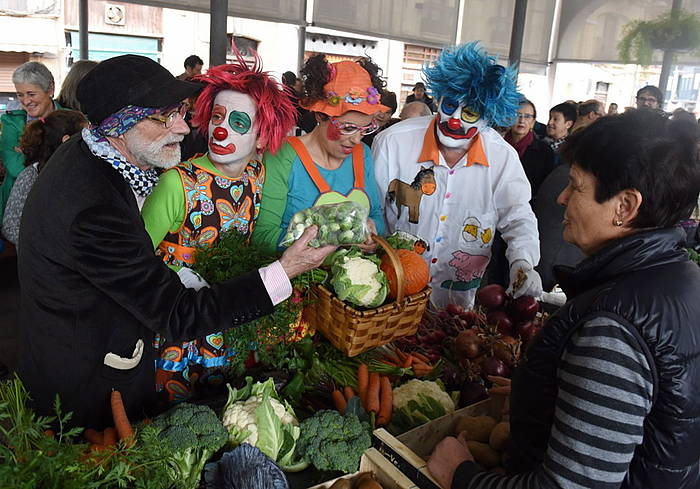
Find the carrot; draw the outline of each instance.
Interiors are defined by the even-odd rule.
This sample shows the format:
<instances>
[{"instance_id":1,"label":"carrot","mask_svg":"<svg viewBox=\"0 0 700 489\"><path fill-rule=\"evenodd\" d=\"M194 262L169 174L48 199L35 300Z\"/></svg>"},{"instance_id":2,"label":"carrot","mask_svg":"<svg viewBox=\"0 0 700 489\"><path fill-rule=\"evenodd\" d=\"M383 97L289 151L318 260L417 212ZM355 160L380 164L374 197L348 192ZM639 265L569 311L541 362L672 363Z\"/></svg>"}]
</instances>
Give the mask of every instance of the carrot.
<instances>
[{"instance_id":1,"label":"carrot","mask_svg":"<svg viewBox=\"0 0 700 489\"><path fill-rule=\"evenodd\" d=\"M419 360L427 364L431 363L430 362L429 358L419 352L415 351L411 353L413 354L412 355Z\"/></svg>"},{"instance_id":2,"label":"carrot","mask_svg":"<svg viewBox=\"0 0 700 489\"><path fill-rule=\"evenodd\" d=\"M414 373L417 377L422 377L429 374L433 371L433 367L424 363L420 362L414 362L413 367L412 366Z\"/></svg>"},{"instance_id":3,"label":"carrot","mask_svg":"<svg viewBox=\"0 0 700 489\"><path fill-rule=\"evenodd\" d=\"M380 406L377 418L377 425L384 426L390 422L393 408L393 399L391 383L388 377L384 376L381 377L380 396Z\"/></svg>"},{"instance_id":4,"label":"carrot","mask_svg":"<svg viewBox=\"0 0 700 489\"><path fill-rule=\"evenodd\" d=\"M368 369L366 365L361 363L358 368L357 377L358 393L360 397L362 407L366 407L367 398L367 394L369 379L369 374Z\"/></svg>"},{"instance_id":5,"label":"carrot","mask_svg":"<svg viewBox=\"0 0 700 489\"><path fill-rule=\"evenodd\" d=\"M406 357L407 357L407 354L397 348L394 350L400 361L400 362L404 362Z\"/></svg>"},{"instance_id":6,"label":"carrot","mask_svg":"<svg viewBox=\"0 0 700 489\"><path fill-rule=\"evenodd\" d=\"M401 362L391 361L386 358L385 358L380 361L384 364L393 367L399 367L401 366Z\"/></svg>"},{"instance_id":7,"label":"carrot","mask_svg":"<svg viewBox=\"0 0 700 489\"><path fill-rule=\"evenodd\" d=\"M379 410L379 403L380 381L380 375L373 371L370 375L368 388L367 391L367 395L366 408L367 412L372 412L377 413Z\"/></svg>"},{"instance_id":8,"label":"carrot","mask_svg":"<svg viewBox=\"0 0 700 489\"><path fill-rule=\"evenodd\" d=\"M133 439L133 429L131 424L128 419L120 392L116 390L112 390L111 399L112 416L119 440Z\"/></svg>"},{"instance_id":9,"label":"carrot","mask_svg":"<svg viewBox=\"0 0 700 489\"><path fill-rule=\"evenodd\" d=\"M114 427L109 427L104 430L103 437L103 445L108 447L116 445L117 441L117 433Z\"/></svg>"},{"instance_id":10,"label":"carrot","mask_svg":"<svg viewBox=\"0 0 700 489\"><path fill-rule=\"evenodd\" d=\"M408 368L410 367L414 360L413 356L410 354L408 354L404 359L402 364L401 367L404 368Z\"/></svg>"},{"instance_id":11,"label":"carrot","mask_svg":"<svg viewBox=\"0 0 700 489\"><path fill-rule=\"evenodd\" d=\"M336 409L340 414L344 414L347 407L347 403L343 395L340 391L336 389L332 393L332 398Z\"/></svg>"},{"instance_id":12,"label":"carrot","mask_svg":"<svg viewBox=\"0 0 700 489\"><path fill-rule=\"evenodd\" d=\"M89 448L90 452L98 452L102 451L107 450L107 446L100 444L90 444Z\"/></svg>"},{"instance_id":13,"label":"carrot","mask_svg":"<svg viewBox=\"0 0 700 489\"><path fill-rule=\"evenodd\" d=\"M355 396L355 394L351 386L346 386L343 391L345 399L349 402L351 398Z\"/></svg>"},{"instance_id":14,"label":"carrot","mask_svg":"<svg viewBox=\"0 0 700 489\"><path fill-rule=\"evenodd\" d=\"M98 431L94 429L89 428L85 430L84 435L85 440L89 443L94 444L100 445L104 445L104 437L103 433Z\"/></svg>"},{"instance_id":15,"label":"carrot","mask_svg":"<svg viewBox=\"0 0 700 489\"><path fill-rule=\"evenodd\" d=\"M55 436L55 431L51 429L48 429L44 431L44 435L50 438L54 438Z\"/></svg>"}]
</instances>

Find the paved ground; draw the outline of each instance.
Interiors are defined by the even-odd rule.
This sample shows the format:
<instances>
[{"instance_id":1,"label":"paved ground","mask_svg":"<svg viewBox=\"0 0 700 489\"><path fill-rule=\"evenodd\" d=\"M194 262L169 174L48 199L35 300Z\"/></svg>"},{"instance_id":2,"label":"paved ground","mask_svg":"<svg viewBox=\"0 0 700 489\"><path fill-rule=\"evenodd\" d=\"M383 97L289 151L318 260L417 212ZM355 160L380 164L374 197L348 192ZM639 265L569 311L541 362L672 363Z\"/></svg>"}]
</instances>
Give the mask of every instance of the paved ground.
<instances>
[{"instance_id":1,"label":"paved ground","mask_svg":"<svg viewBox=\"0 0 700 489\"><path fill-rule=\"evenodd\" d=\"M19 304L19 284L17 274L17 265L16 256L13 250L6 250L0 257L0 363L12 369L16 363L17 357L17 324ZM6 373L0 365L0 380Z\"/></svg>"}]
</instances>

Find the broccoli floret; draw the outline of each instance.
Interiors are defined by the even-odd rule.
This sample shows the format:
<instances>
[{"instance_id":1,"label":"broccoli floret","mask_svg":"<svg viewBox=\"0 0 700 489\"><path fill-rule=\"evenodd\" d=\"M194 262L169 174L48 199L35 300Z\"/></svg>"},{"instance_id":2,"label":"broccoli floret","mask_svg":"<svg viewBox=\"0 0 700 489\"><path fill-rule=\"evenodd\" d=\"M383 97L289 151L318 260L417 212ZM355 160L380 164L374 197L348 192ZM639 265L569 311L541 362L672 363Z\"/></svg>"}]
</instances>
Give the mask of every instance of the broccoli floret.
<instances>
[{"instance_id":1,"label":"broccoli floret","mask_svg":"<svg viewBox=\"0 0 700 489\"><path fill-rule=\"evenodd\" d=\"M360 422L355 414L350 413L343 416L336 411L324 410L317 413L301 423L301 434L297 444L298 453L304 458L310 462L319 470L339 470L349 474L358 470L361 456L371 445L371 440L369 432L369 424Z\"/></svg>"},{"instance_id":2,"label":"broccoli floret","mask_svg":"<svg viewBox=\"0 0 700 489\"><path fill-rule=\"evenodd\" d=\"M162 429L161 436L171 450L169 462L179 489L194 489L198 487L202 471L207 460L228 441L228 432L216 415L209 407L205 406L182 403L157 417L153 421L153 425Z\"/></svg>"}]
</instances>

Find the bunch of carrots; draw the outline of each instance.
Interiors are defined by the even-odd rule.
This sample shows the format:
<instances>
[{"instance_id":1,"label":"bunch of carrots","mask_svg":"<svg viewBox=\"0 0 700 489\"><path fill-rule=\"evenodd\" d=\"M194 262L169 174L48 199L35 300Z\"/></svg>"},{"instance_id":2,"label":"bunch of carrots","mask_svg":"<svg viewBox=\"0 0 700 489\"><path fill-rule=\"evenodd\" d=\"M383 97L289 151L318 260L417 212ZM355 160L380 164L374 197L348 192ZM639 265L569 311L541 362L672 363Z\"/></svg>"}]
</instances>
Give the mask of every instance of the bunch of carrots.
<instances>
[{"instance_id":1,"label":"bunch of carrots","mask_svg":"<svg viewBox=\"0 0 700 489\"><path fill-rule=\"evenodd\" d=\"M350 386L344 387L342 392L337 389L332 392L332 399L337 410L342 414L344 414L350 399L355 396L359 396L361 406L365 409L370 416L370 419L375 419L375 426L384 426L388 425L391 419L393 406L393 398L391 382L388 376L381 375L376 372L369 372L367 365L361 363L358 368L357 373L357 395Z\"/></svg>"},{"instance_id":2,"label":"bunch of carrots","mask_svg":"<svg viewBox=\"0 0 700 489\"><path fill-rule=\"evenodd\" d=\"M99 431L90 428L85 430L83 435L86 441L90 444L89 448L90 452L98 452L106 450L117 445L117 441L122 441L126 447L131 446L134 442L134 433L133 428L127 416L120 391L113 390L111 394L111 408L114 427L108 427L103 431Z\"/></svg>"},{"instance_id":3,"label":"bunch of carrots","mask_svg":"<svg viewBox=\"0 0 700 489\"><path fill-rule=\"evenodd\" d=\"M388 353L383 356L382 362L395 367L412 369L416 377L423 377L430 374L434 368L427 357L419 352L405 353L396 347L392 354Z\"/></svg>"}]
</instances>

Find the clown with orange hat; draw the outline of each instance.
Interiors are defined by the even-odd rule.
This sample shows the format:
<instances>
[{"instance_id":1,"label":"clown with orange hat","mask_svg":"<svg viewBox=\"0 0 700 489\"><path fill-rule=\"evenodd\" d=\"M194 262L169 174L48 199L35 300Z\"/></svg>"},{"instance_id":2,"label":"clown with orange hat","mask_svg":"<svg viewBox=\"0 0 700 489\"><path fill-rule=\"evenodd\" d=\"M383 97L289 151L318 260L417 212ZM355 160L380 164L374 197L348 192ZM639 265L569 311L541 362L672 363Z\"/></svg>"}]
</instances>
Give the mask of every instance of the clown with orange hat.
<instances>
[{"instance_id":1,"label":"clown with orange hat","mask_svg":"<svg viewBox=\"0 0 700 489\"><path fill-rule=\"evenodd\" d=\"M267 176L259 217L253 236L253 244L267 250L276 250L289 222L296 212L318 205L352 201L369 209L370 225L373 232L383 233L384 224L370 149L360 141L362 137L378 130L375 114L389 110L380 101L380 93L383 88L383 82L378 75L379 68L367 59L328 63L323 55L317 55L307 61L302 71L305 92L301 105L315 114L317 125L310 133L289 139L276 154L266 153L264 159ZM365 249L372 249L373 245L369 242L360 245Z\"/></svg>"}]
</instances>

